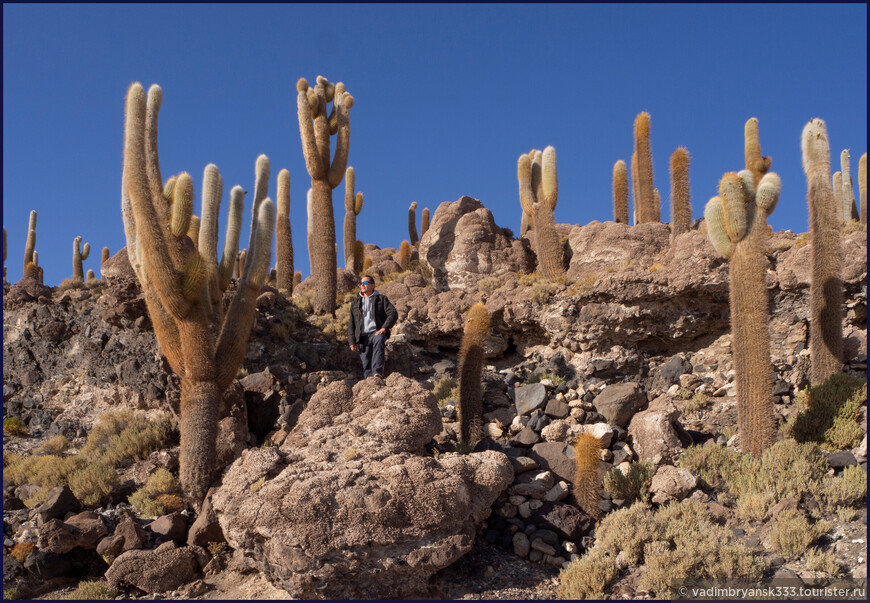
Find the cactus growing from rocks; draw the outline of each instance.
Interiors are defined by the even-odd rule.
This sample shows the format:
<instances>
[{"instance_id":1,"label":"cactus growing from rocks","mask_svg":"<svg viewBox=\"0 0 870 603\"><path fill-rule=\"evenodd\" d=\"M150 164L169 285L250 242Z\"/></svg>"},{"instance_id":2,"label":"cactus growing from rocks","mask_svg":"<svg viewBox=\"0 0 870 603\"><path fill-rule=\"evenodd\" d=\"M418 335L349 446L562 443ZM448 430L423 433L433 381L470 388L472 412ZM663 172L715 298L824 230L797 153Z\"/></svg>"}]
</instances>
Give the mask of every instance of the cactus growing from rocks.
<instances>
[{"instance_id":1,"label":"cactus growing from rocks","mask_svg":"<svg viewBox=\"0 0 870 603\"><path fill-rule=\"evenodd\" d=\"M758 118L752 117L745 123L744 130L744 146L745 168L751 172L753 177L753 184L757 187L759 182L763 176L770 169L771 163L771 158L767 156L762 157L760 148L758 124Z\"/></svg>"},{"instance_id":2,"label":"cactus growing from rocks","mask_svg":"<svg viewBox=\"0 0 870 603\"><path fill-rule=\"evenodd\" d=\"M637 223L644 223L658 221L655 209L653 167L650 137L650 114L642 111L635 119L634 130L635 149L637 156L637 196L635 202L637 206Z\"/></svg>"},{"instance_id":3,"label":"cactus growing from rocks","mask_svg":"<svg viewBox=\"0 0 870 603\"><path fill-rule=\"evenodd\" d=\"M628 178L627 167L624 160L620 159L614 164L612 180L612 190L614 214L614 220L616 223L629 224L628 211Z\"/></svg>"},{"instance_id":4,"label":"cactus growing from rocks","mask_svg":"<svg viewBox=\"0 0 870 603\"><path fill-rule=\"evenodd\" d=\"M314 251L311 259L313 276L315 281L314 310L315 314L334 314L336 307L337 277L336 244L335 227L332 203L332 191L343 179L347 163L350 132L349 113L354 101L341 81L333 85L324 77L318 75L315 87L311 88L303 77L297 83L297 106L303 152L307 169L312 181L311 238L309 249ZM330 163L330 135L336 135L336 145L334 157ZM327 116L327 106L328 102L333 102L332 112Z\"/></svg>"},{"instance_id":5,"label":"cactus growing from rocks","mask_svg":"<svg viewBox=\"0 0 870 603\"><path fill-rule=\"evenodd\" d=\"M429 208L424 208L421 213L421 229L420 236L421 238L425 235L429 228L430 222L430 212Z\"/></svg>"},{"instance_id":6,"label":"cactus growing from rocks","mask_svg":"<svg viewBox=\"0 0 870 603\"><path fill-rule=\"evenodd\" d=\"M101 268L110 257L110 251L108 247L103 247L101 253Z\"/></svg>"},{"instance_id":7,"label":"cactus growing from rocks","mask_svg":"<svg viewBox=\"0 0 870 603\"><path fill-rule=\"evenodd\" d=\"M801 136L802 161L807 180L811 238L812 244L810 300L810 334L811 382L818 383L841 371L843 352L842 320L843 316L843 287L840 272L842 261L840 233L842 210L836 206L831 184L830 167L830 150L825 121L815 118L805 125Z\"/></svg>"},{"instance_id":8,"label":"cactus growing from rocks","mask_svg":"<svg viewBox=\"0 0 870 603\"><path fill-rule=\"evenodd\" d=\"M364 202L364 197L362 192L354 192L355 186L355 173L353 167L347 167L345 174L345 207L346 211L344 223L344 234L343 238L344 246L344 250L345 268L359 274L359 268L354 264L356 240L356 218L359 214Z\"/></svg>"},{"instance_id":9,"label":"cactus growing from rocks","mask_svg":"<svg viewBox=\"0 0 870 603\"><path fill-rule=\"evenodd\" d=\"M774 173L768 173L759 182L757 190L753 182L754 174L747 169L738 174L731 172L724 175L719 186L719 195L708 202L705 213L709 236L715 248L729 260L730 298L732 341L738 411L738 428L742 449L758 457L763 451L774 443L776 435L776 422L773 411L773 372L770 354L770 339L768 329L768 296L765 284L765 259L762 238L767 226L767 218L775 208L781 187L780 178Z\"/></svg>"},{"instance_id":10,"label":"cactus growing from rocks","mask_svg":"<svg viewBox=\"0 0 870 603\"><path fill-rule=\"evenodd\" d=\"M400 245L396 260L399 266L402 271L407 271L410 261L411 250L411 246L407 240L403 240Z\"/></svg>"},{"instance_id":11,"label":"cactus growing from rocks","mask_svg":"<svg viewBox=\"0 0 870 603\"><path fill-rule=\"evenodd\" d=\"M93 283L96 281L95 272L91 269L89 269L86 274L86 282L89 283Z\"/></svg>"},{"instance_id":12,"label":"cactus growing from rocks","mask_svg":"<svg viewBox=\"0 0 870 603\"><path fill-rule=\"evenodd\" d=\"M35 210L31 210L29 217L28 231L25 248L24 259L23 276L39 280L39 269L35 254L36 231L37 213Z\"/></svg>"},{"instance_id":13,"label":"cactus growing from rocks","mask_svg":"<svg viewBox=\"0 0 870 603\"><path fill-rule=\"evenodd\" d=\"M574 444L575 460L575 475L573 489L575 499L581 509L594 519L598 519L602 513L599 504L599 491L601 487L601 476L599 470L600 453L602 442L592 434L587 432L581 435Z\"/></svg>"},{"instance_id":14,"label":"cactus growing from rocks","mask_svg":"<svg viewBox=\"0 0 870 603\"><path fill-rule=\"evenodd\" d=\"M549 281L560 280L565 274L562 244L555 227L554 211L558 198L558 185L555 148L548 146L543 152L534 150L519 157L517 170L519 185L519 196L523 211L531 216L535 232L535 244L540 270Z\"/></svg>"},{"instance_id":15,"label":"cactus growing from rocks","mask_svg":"<svg viewBox=\"0 0 870 603\"><path fill-rule=\"evenodd\" d=\"M353 272L358 275L364 271L365 255L365 248L363 242L357 239L354 246L353 257Z\"/></svg>"},{"instance_id":16,"label":"cactus growing from rocks","mask_svg":"<svg viewBox=\"0 0 870 603\"><path fill-rule=\"evenodd\" d=\"M88 258L90 250L90 246L89 243L85 243L83 247L81 245L82 237L78 236L74 238L73 247L73 280L79 282L84 282L84 275L82 262Z\"/></svg>"},{"instance_id":17,"label":"cactus growing from rocks","mask_svg":"<svg viewBox=\"0 0 870 603\"><path fill-rule=\"evenodd\" d=\"M631 158L631 174L633 202L632 223L635 225L639 223L639 199L640 195L639 190L638 175L637 152L635 148Z\"/></svg>"},{"instance_id":18,"label":"cactus growing from rocks","mask_svg":"<svg viewBox=\"0 0 870 603\"><path fill-rule=\"evenodd\" d=\"M410 204L408 211L408 224L410 244L415 247L419 240L416 225L416 214L417 202L415 201Z\"/></svg>"},{"instance_id":19,"label":"cactus growing from rocks","mask_svg":"<svg viewBox=\"0 0 870 603\"><path fill-rule=\"evenodd\" d=\"M363 268L362 272L366 272L370 270L372 266L372 261L371 257L365 257L363 263Z\"/></svg>"},{"instance_id":20,"label":"cactus growing from rocks","mask_svg":"<svg viewBox=\"0 0 870 603\"><path fill-rule=\"evenodd\" d=\"M691 224L691 211L689 177L689 168L690 158L688 150L683 147L679 147L672 154L670 158L671 192L672 240L678 235L689 231Z\"/></svg>"},{"instance_id":21,"label":"cactus growing from rocks","mask_svg":"<svg viewBox=\"0 0 870 603\"><path fill-rule=\"evenodd\" d=\"M290 220L290 175L288 169L282 169L278 173L276 195L277 207L276 230L276 280L279 291L292 295L294 284L294 261L292 239L292 232Z\"/></svg>"},{"instance_id":22,"label":"cactus growing from rocks","mask_svg":"<svg viewBox=\"0 0 870 603\"><path fill-rule=\"evenodd\" d=\"M125 112L124 162L122 182L122 211L128 248L133 248L133 266L144 293L146 303L160 347L173 371L181 377L180 458L180 479L187 498L198 508L214 476L216 455L217 415L223 393L234 379L243 359L256 310L256 297L268 273L275 213L271 199L255 197L252 242L243 277L226 313L211 305L213 281L208 278L207 262L187 235L193 203L193 181L187 172L178 176L172 191L172 206L164 197L157 150L157 120L162 94L159 86L151 86L147 94L137 81L128 88ZM229 266L236 252L230 244L220 265ZM217 227L217 221L208 220L201 228L211 230ZM201 233L207 239L216 239L216 232ZM229 227L226 239L232 244L232 234Z\"/></svg>"},{"instance_id":23,"label":"cactus growing from rocks","mask_svg":"<svg viewBox=\"0 0 870 603\"><path fill-rule=\"evenodd\" d=\"M860 207L859 216L860 224L865 225L867 224L867 153L865 152L859 159L858 175Z\"/></svg>"},{"instance_id":24,"label":"cactus growing from rocks","mask_svg":"<svg viewBox=\"0 0 870 603\"><path fill-rule=\"evenodd\" d=\"M459 391L458 418L460 426L458 450L464 453L469 452L482 435L482 423L483 407L481 387L481 377L483 368L484 348L489 329L490 315L484 303L475 303L469 310L466 316L463 336L459 353Z\"/></svg>"},{"instance_id":25,"label":"cactus growing from rocks","mask_svg":"<svg viewBox=\"0 0 870 603\"><path fill-rule=\"evenodd\" d=\"M841 198L843 217L843 221L846 222L859 219L859 214L855 204L854 194L850 169L850 153L849 149L844 149L840 154L842 179Z\"/></svg>"}]
</instances>

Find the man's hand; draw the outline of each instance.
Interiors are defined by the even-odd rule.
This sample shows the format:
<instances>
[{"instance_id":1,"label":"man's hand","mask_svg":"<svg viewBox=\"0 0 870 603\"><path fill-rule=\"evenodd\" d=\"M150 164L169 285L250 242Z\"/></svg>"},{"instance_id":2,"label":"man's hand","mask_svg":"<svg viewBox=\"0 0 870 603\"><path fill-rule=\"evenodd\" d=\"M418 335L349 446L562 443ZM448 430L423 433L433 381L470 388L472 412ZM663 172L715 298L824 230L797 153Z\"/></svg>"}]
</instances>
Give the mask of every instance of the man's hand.
<instances>
[{"instance_id":1,"label":"man's hand","mask_svg":"<svg viewBox=\"0 0 870 603\"><path fill-rule=\"evenodd\" d=\"M386 330L385 328L382 328L375 332L376 335L380 335L385 334Z\"/></svg>"}]
</instances>

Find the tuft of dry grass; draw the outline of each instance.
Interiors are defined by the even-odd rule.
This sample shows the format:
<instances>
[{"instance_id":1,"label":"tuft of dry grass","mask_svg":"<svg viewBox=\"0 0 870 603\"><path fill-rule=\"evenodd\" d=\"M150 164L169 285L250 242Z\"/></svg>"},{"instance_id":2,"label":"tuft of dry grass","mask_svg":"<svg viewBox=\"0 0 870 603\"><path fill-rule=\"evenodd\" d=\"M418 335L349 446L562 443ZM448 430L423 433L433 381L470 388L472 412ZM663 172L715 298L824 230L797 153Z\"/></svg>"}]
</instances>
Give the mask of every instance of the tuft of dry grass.
<instances>
[{"instance_id":1,"label":"tuft of dry grass","mask_svg":"<svg viewBox=\"0 0 870 603\"><path fill-rule=\"evenodd\" d=\"M604 590L613 580L617 574L617 569L612 558L596 549L590 549L579 559L571 563L565 568L560 571L558 594L559 598L569 600L604 599Z\"/></svg>"}]
</instances>

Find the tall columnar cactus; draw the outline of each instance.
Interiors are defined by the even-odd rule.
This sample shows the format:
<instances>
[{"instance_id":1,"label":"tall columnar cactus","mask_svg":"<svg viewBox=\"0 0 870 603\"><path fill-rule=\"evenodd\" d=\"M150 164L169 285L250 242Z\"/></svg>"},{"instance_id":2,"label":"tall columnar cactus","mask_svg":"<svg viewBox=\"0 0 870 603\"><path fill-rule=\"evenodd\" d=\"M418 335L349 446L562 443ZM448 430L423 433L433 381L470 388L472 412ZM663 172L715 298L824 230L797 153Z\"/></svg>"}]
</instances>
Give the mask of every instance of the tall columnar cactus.
<instances>
[{"instance_id":1,"label":"tall columnar cactus","mask_svg":"<svg viewBox=\"0 0 870 603\"><path fill-rule=\"evenodd\" d=\"M810 337L811 377L812 383L819 383L841 371L843 354L842 322L843 318L843 288L840 272L842 264L840 229L842 218L841 208L836 206L831 185L830 166L830 148L825 121L815 118L806 124L803 130L801 140L803 167L807 178L811 241L812 245L810 299Z\"/></svg>"},{"instance_id":2,"label":"tall columnar cactus","mask_svg":"<svg viewBox=\"0 0 870 603\"><path fill-rule=\"evenodd\" d=\"M421 238L425 235L429 228L430 222L430 212L429 208L424 208L421 213L421 229L420 236Z\"/></svg>"},{"instance_id":3,"label":"tall columnar cactus","mask_svg":"<svg viewBox=\"0 0 870 603\"><path fill-rule=\"evenodd\" d=\"M201 244L199 251L187 234L193 209L193 180L187 172L178 175L173 188L171 205L164 196L157 149L157 118L163 92L158 85L151 86L147 94L137 81L129 87L126 100L122 208L124 226L133 266L144 293L145 300L160 347L170 366L181 377L180 458L180 478L185 494L195 507L199 506L214 476L216 455L217 418L223 392L233 381L242 362L256 311L256 298L269 270L275 210L271 200L258 196L266 191L258 188L254 201L254 219L248 265L225 314L211 304L213 280L209 278L212 246ZM241 218L241 187L234 187L232 197L239 202L231 204L222 267L231 266L236 254ZM209 219L202 222L200 240L216 240L217 220ZM219 215L215 207L203 211L203 215ZM216 203L220 200L210 196L203 203Z\"/></svg>"},{"instance_id":4,"label":"tall columnar cactus","mask_svg":"<svg viewBox=\"0 0 870 603\"><path fill-rule=\"evenodd\" d=\"M653 191L653 222L660 222L660 203L661 203L659 190L656 187Z\"/></svg>"},{"instance_id":5,"label":"tall columnar cactus","mask_svg":"<svg viewBox=\"0 0 870 603\"><path fill-rule=\"evenodd\" d=\"M73 247L73 280L79 282L84 282L84 275L82 262L88 258L90 250L90 247L89 243L85 243L83 247L81 245L82 237L78 236L74 238Z\"/></svg>"},{"instance_id":6,"label":"tall columnar cactus","mask_svg":"<svg viewBox=\"0 0 870 603\"><path fill-rule=\"evenodd\" d=\"M400 267L401 271L407 271L410 261L411 250L411 246L407 240L403 240L400 245L397 256L396 260Z\"/></svg>"},{"instance_id":7,"label":"tall columnar cactus","mask_svg":"<svg viewBox=\"0 0 870 603\"><path fill-rule=\"evenodd\" d=\"M855 203L850 167L850 153L849 149L844 149L841 153L841 164L842 180L841 197L843 216L843 221L848 222L853 219L858 220L859 216Z\"/></svg>"},{"instance_id":8,"label":"tall columnar cactus","mask_svg":"<svg viewBox=\"0 0 870 603\"><path fill-rule=\"evenodd\" d=\"M766 174L760 181L756 190L753 180L754 176L749 170L725 173L719 185L719 196L711 198L704 210L710 239L719 253L729 260L731 325L738 413L738 427L742 449L758 456L776 440L776 423L773 410L773 379L768 328L768 296L765 280L766 269L763 239L767 226L767 218L776 206L781 186L780 178L773 172Z\"/></svg>"},{"instance_id":9,"label":"tall columnar cactus","mask_svg":"<svg viewBox=\"0 0 870 603\"><path fill-rule=\"evenodd\" d=\"M345 174L345 206L344 235L343 239L344 245L344 250L345 268L349 270L354 270L357 275L359 272L355 270L354 257L356 241L356 219L362 208L364 201L364 197L362 192L354 192L355 186L355 173L353 167L347 167Z\"/></svg>"},{"instance_id":10,"label":"tall columnar cactus","mask_svg":"<svg viewBox=\"0 0 870 603\"><path fill-rule=\"evenodd\" d=\"M314 310L316 314L334 314L336 307L337 277L336 240L332 201L332 190L337 187L343 178L347 164L350 132L349 115L354 99L346 90L343 83L332 84L324 77L318 75L315 87L311 88L303 77L297 83L297 105L303 153L312 184L312 242L308 247L313 248L312 271L315 281ZM330 135L336 135L336 145L334 157L330 163ZM327 115L327 104L333 102L331 114Z\"/></svg>"},{"instance_id":11,"label":"tall columnar cactus","mask_svg":"<svg viewBox=\"0 0 870 603\"><path fill-rule=\"evenodd\" d=\"M616 223L629 224L628 211L628 174L627 167L624 160L621 159L615 162L613 169L612 184L612 188L614 219Z\"/></svg>"},{"instance_id":12,"label":"tall columnar cactus","mask_svg":"<svg viewBox=\"0 0 870 603\"><path fill-rule=\"evenodd\" d=\"M859 187L860 209L859 218L860 224L865 225L867 224L867 154L866 152L859 158L858 177Z\"/></svg>"},{"instance_id":13,"label":"tall columnar cactus","mask_svg":"<svg viewBox=\"0 0 870 603\"><path fill-rule=\"evenodd\" d=\"M277 289L292 296L294 286L294 261L290 215L290 172L286 169L281 169L278 174L276 195L277 205L276 236L276 271Z\"/></svg>"},{"instance_id":14,"label":"tall columnar cactus","mask_svg":"<svg viewBox=\"0 0 870 603\"><path fill-rule=\"evenodd\" d=\"M762 157L760 148L758 124L758 118L752 117L745 123L744 130L744 144L745 168L752 173L754 185L757 186L763 175L767 173L771 165L771 158L767 156Z\"/></svg>"},{"instance_id":15,"label":"tall columnar cactus","mask_svg":"<svg viewBox=\"0 0 870 603\"><path fill-rule=\"evenodd\" d=\"M634 129L635 147L637 155L637 190L638 196L636 203L638 207L637 216L637 223L645 223L658 221L655 210L653 164L650 137L650 115L646 112L641 112L635 119Z\"/></svg>"},{"instance_id":16,"label":"tall columnar cactus","mask_svg":"<svg viewBox=\"0 0 870 603\"><path fill-rule=\"evenodd\" d=\"M640 197L638 179L638 170L637 153L636 148L632 153L630 170L631 168L632 192L633 199L632 220L632 224L635 225L639 223L639 199Z\"/></svg>"},{"instance_id":17,"label":"tall columnar cactus","mask_svg":"<svg viewBox=\"0 0 870 603\"><path fill-rule=\"evenodd\" d=\"M29 217L28 230L24 255L24 261L23 276L33 278L38 280L39 276L38 262L35 258L36 231L37 213L35 210L31 210Z\"/></svg>"},{"instance_id":18,"label":"tall columnar cactus","mask_svg":"<svg viewBox=\"0 0 870 603\"><path fill-rule=\"evenodd\" d=\"M367 256L364 259L363 264L363 268L362 272L366 272L370 270L372 266L372 258Z\"/></svg>"},{"instance_id":19,"label":"tall columnar cactus","mask_svg":"<svg viewBox=\"0 0 870 603\"><path fill-rule=\"evenodd\" d=\"M580 436L574 444L575 460L575 472L573 488L574 497L581 509L594 519L598 519L602 513L599 504L599 493L601 486L601 477L599 469L600 453L602 443L600 439L587 432Z\"/></svg>"},{"instance_id":20,"label":"tall columnar cactus","mask_svg":"<svg viewBox=\"0 0 870 603\"><path fill-rule=\"evenodd\" d=\"M558 184L555 148L548 146L543 152L535 150L519 157L517 171L518 175L520 203L524 211L531 215L535 231L535 244L539 267L546 278L551 281L564 277L565 273L562 244L555 227L554 210L558 200Z\"/></svg>"},{"instance_id":21,"label":"tall columnar cactus","mask_svg":"<svg viewBox=\"0 0 870 603\"><path fill-rule=\"evenodd\" d=\"M843 207L844 209L843 200L843 185L842 172L838 171L832 175L832 190L834 197L834 202L835 206L838 210L838 216L841 221L848 222L848 217L845 217Z\"/></svg>"},{"instance_id":22,"label":"tall columnar cactus","mask_svg":"<svg viewBox=\"0 0 870 603\"><path fill-rule=\"evenodd\" d=\"M684 147L678 147L671 156L670 161L671 192L672 240L678 235L689 231L691 224L691 211L689 177L689 170L690 158L688 150Z\"/></svg>"},{"instance_id":23,"label":"tall columnar cactus","mask_svg":"<svg viewBox=\"0 0 870 603\"><path fill-rule=\"evenodd\" d=\"M459 443L458 448L460 452L466 453L470 451L482 435L482 419L483 411L481 379L484 357L484 348L489 329L490 315L484 303L476 303L468 310L459 355L459 383L460 395L458 409L458 419L460 424Z\"/></svg>"},{"instance_id":24,"label":"tall columnar cactus","mask_svg":"<svg viewBox=\"0 0 870 603\"><path fill-rule=\"evenodd\" d=\"M103 247L101 253L101 268L110 257L110 251L108 247Z\"/></svg>"},{"instance_id":25,"label":"tall columnar cactus","mask_svg":"<svg viewBox=\"0 0 870 603\"><path fill-rule=\"evenodd\" d=\"M360 275L364 271L365 253L365 248L363 243L361 240L357 240L354 245L353 260L353 268L354 274Z\"/></svg>"},{"instance_id":26,"label":"tall columnar cactus","mask_svg":"<svg viewBox=\"0 0 870 603\"><path fill-rule=\"evenodd\" d=\"M416 214L417 202L415 201L410 204L408 212L408 224L410 244L415 247L419 240L416 224Z\"/></svg>"}]
</instances>

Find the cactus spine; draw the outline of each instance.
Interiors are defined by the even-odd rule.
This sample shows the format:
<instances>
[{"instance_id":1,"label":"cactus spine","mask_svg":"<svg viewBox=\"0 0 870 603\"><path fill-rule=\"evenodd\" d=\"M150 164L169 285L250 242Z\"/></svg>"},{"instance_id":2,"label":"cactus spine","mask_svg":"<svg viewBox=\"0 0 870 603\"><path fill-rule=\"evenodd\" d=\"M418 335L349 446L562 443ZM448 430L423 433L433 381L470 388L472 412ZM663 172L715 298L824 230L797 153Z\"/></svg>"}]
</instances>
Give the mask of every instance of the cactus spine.
<instances>
[{"instance_id":1,"label":"cactus spine","mask_svg":"<svg viewBox=\"0 0 870 603\"><path fill-rule=\"evenodd\" d=\"M575 499L581 509L594 519L598 519L602 513L599 504L600 476L599 467L601 440L590 433L583 433L576 441L574 445L575 459L575 475L573 489Z\"/></svg>"},{"instance_id":2,"label":"cactus spine","mask_svg":"<svg viewBox=\"0 0 870 603\"><path fill-rule=\"evenodd\" d=\"M842 212L836 205L831 185L830 168L830 150L825 121L815 118L805 125L801 139L803 167L807 178L811 238L812 244L810 302L810 334L811 382L818 383L841 371L843 346L842 326L843 312L843 288L840 273L842 262L840 227Z\"/></svg>"},{"instance_id":3,"label":"cactus spine","mask_svg":"<svg viewBox=\"0 0 870 603\"><path fill-rule=\"evenodd\" d=\"M355 274L360 274L354 263L356 239L356 218L359 214L362 208L364 200L364 195L360 192L354 193L355 185L355 173L353 167L348 167L345 173L345 207L346 211L344 223L344 250L345 268L349 270L354 270Z\"/></svg>"},{"instance_id":4,"label":"cactus spine","mask_svg":"<svg viewBox=\"0 0 870 603\"><path fill-rule=\"evenodd\" d=\"M276 274L277 288L288 295L292 295L294 284L294 262L290 216L290 175L288 169L281 169L278 174L276 195L277 205L276 234Z\"/></svg>"},{"instance_id":5,"label":"cactus spine","mask_svg":"<svg viewBox=\"0 0 870 603\"><path fill-rule=\"evenodd\" d=\"M767 226L767 218L775 208L781 187L780 178L774 173L768 173L760 180L757 191L753 183L754 175L750 170L743 170L739 174L731 172L724 175L719 185L719 195L708 202L705 212L709 236L714 245L729 261L731 323L732 341L738 409L738 426L742 449L757 456L774 443L776 434L776 422L773 411L772 370L768 326L768 296L765 284L765 259L762 238Z\"/></svg>"},{"instance_id":6,"label":"cactus spine","mask_svg":"<svg viewBox=\"0 0 870 603\"><path fill-rule=\"evenodd\" d=\"M415 247L419 240L416 225L416 212L417 204L415 201L410 204L408 212L408 224L410 244Z\"/></svg>"},{"instance_id":7,"label":"cactus spine","mask_svg":"<svg viewBox=\"0 0 870 603\"><path fill-rule=\"evenodd\" d=\"M35 254L36 231L37 213L35 210L31 210L29 217L28 230L24 255L24 263L23 276L39 280L39 269Z\"/></svg>"},{"instance_id":8,"label":"cactus spine","mask_svg":"<svg viewBox=\"0 0 870 603\"><path fill-rule=\"evenodd\" d=\"M850 167L850 153L849 149L844 149L841 153L842 188L841 191L843 219L847 224L852 219L859 220L859 215L855 203Z\"/></svg>"},{"instance_id":9,"label":"cactus spine","mask_svg":"<svg viewBox=\"0 0 870 603\"><path fill-rule=\"evenodd\" d=\"M620 159L613 165L612 188L614 215L614 221L617 223L628 224L628 178L627 167L624 160Z\"/></svg>"},{"instance_id":10,"label":"cactus spine","mask_svg":"<svg viewBox=\"0 0 870 603\"><path fill-rule=\"evenodd\" d=\"M349 113L354 101L341 81L333 85L324 77L318 76L313 90L303 77L297 83L297 107L303 153L312 184L312 220L310 250L313 246L312 265L312 274L315 280L314 310L316 314L334 314L336 307L337 277L336 238L332 202L332 190L337 187L343 178L347 164L350 132ZM334 157L330 163L330 135L336 135L336 145ZM333 102L331 115L327 115L328 102Z\"/></svg>"},{"instance_id":11,"label":"cactus spine","mask_svg":"<svg viewBox=\"0 0 870 603\"><path fill-rule=\"evenodd\" d=\"M532 221L535 231L535 244L540 270L548 280L553 281L564 277L565 273L562 244L555 227L554 210L558 200L558 184L555 148L548 146L543 152L535 150L519 157L517 170L520 202L525 212L532 216Z\"/></svg>"},{"instance_id":12,"label":"cactus spine","mask_svg":"<svg viewBox=\"0 0 870 603\"><path fill-rule=\"evenodd\" d=\"M74 238L73 247L73 280L79 282L84 282L84 275L82 262L88 258L90 250L90 245L86 242L82 248L81 245L82 237L78 236Z\"/></svg>"},{"instance_id":13,"label":"cactus spine","mask_svg":"<svg viewBox=\"0 0 870 603\"><path fill-rule=\"evenodd\" d=\"M689 177L689 170L690 158L688 150L683 147L679 147L672 154L670 160L671 190L672 239L690 229L691 223L691 211Z\"/></svg>"},{"instance_id":14,"label":"cactus spine","mask_svg":"<svg viewBox=\"0 0 870 603\"><path fill-rule=\"evenodd\" d=\"M489 329L490 315L484 303L473 304L467 313L459 355L459 382L460 396L458 408L458 417L460 428L458 451L465 453L469 452L482 435L482 421L483 409L481 383L484 355L484 347Z\"/></svg>"},{"instance_id":15,"label":"cactus spine","mask_svg":"<svg viewBox=\"0 0 870 603\"><path fill-rule=\"evenodd\" d=\"M745 168L751 172L753 177L753 184L757 187L759 182L765 173L770 169L771 163L771 158L766 156L762 157L760 148L758 124L758 118L752 117L745 123L744 130L744 144Z\"/></svg>"},{"instance_id":16,"label":"cactus spine","mask_svg":"<svg viewBox=\"0 0 870 603\"><path fill-rule=\"evenodd\" d=\"M642 223L658 221L655 209L653 169L650 135L650 115L646 112L642 112L635 118L634 130L635 146L637 157L637 223Z\"/></svg>"},{"instance_id":17,"label":"cactus spine","mask_svg":"<svg viewBox=\"0 0 870 603\"><path fill-rule=\"evenodd\" d=\"M421 238L425 235L429 228L430 222L430 212L429 208L423 208L421 215L421 229L420 236Z\"/></svg>"},{"instance_id":18,"label":"cactus spine","mask_svg":"<svg viewBox=\"0 0 870 603\"><path fill-rule=\"evenodd\" d=\"M860 209L859 218L860 224L865 225L867 224L867 154L866 152L859 158L858 177L859 187Z\"/></svg>"},{"instance_id":19,"label":"cactus spine","mask_svg":"<svg viewBox=\"0 0 870 603\"><path fill-rule=\"evenodd\" d=\"M400 245L400 246L397 258L397 263L399 264L401 271L407 271L410 261L411 250L411 246L407 240L403 240Z\"/></svg>"},{"instance_id":20,"label":"cactus spine","mask_svg":"<svg viewBox=\"0 0 870 603\"><path fill-rule=\"evenodd\" d=\"M205 246L198 250L187 235L193 197L193 181L188 173L177 176L172 192L172 210L164 196L157 149L157 119L162 93L160 86L151 86L147 94L137 81L129 87L126 100L122 207L128 250L132 248L133 265L140 283L160 347L173 371L181 377L181 415L180 478L186 496L198 508L214 476L218 410L223 392L232 382L242 362L256 310L256 297L268 273L275 213L271 200L259 197L266 189L258 188L255 200L252 240L243 277L225 315L210 304L213 281L207 277L210 258L204 258ZM216 228L216 220L208 219L200 228L206 240L216 239L216 233L205 232ZM233 237L229 227L226 239L231 242ZM224 265L230 265L225 249ZM213 196L203 202L218 202ZM235 258L235 248L229 255Z\"/></svg>"}]
</instances>

